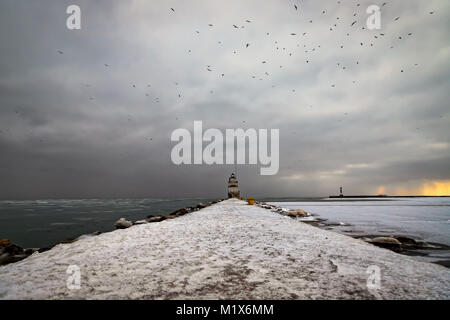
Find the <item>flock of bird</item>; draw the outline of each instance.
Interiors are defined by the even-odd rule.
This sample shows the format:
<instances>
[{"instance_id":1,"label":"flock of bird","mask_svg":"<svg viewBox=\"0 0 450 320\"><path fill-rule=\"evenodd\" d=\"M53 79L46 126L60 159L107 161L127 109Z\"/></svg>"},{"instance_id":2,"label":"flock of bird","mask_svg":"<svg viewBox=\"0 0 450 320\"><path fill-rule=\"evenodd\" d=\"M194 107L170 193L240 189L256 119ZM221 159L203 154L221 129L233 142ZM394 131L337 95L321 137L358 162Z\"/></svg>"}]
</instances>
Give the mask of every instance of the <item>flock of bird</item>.
<instances>
[{"instance_id":1,"label":"flock of bird","mask_svg":"<svg viewBox=\"0 0 450 320\"><path fill-rule=\"evenodd\" d=\"M297 43L295 48L288 48L277 41L271 40L272 42L274 53L286 53L286 57L290 57L301 54L306 56L304 62L305 64L310 65L314 62L314 55L323 50L338 50L343 49L347 45L343 43L336 48L329 48L330 43L322 44L309 45L308 39L314 38L314 34L309 34L306 29L301 32L291 32L289 35L293 37L301 37L301 39L295 38ZM344 30L345 38L351 40L352 35L358 30L358 13L354 12L349 21L343 17L337 16L330 18L332 21L329 26L329 32L333 32L337 30ZM269 78L274 72L270 73L266 66L274 67L268 59L260 61L264 70L259 74L248 74L249 78L262 81ZM376 46L376 41L384 37L389 37L385 32L376 32L366 33L371 36L367 41L357 43L361 47L370 48ZM153 102L158 104L161 100L157 95L153 94L151 84L146 84L130 83L130 89L142 88L145 92L145 97L149 98L153 96ZM346 72L352 68L360 65L360 61L356 60L351 63L338 61L335 62L337 67ZM242 24L238 24L230 22L229 27L236 30L240 30L245 29L247 25L251 25L255 23L255 18L250 19L244 19ZM253 46L251 42L247 41L243 43L241 48L231 48L232 53L238 55L241 50L246 50ZM401 41L413 36L412 31L405 34L391 36L391 40ZM176 88L175 97L179 99L183 99L183 95L180 89L179 82L174 80L174 83ZM309 14L306 12L302 12L300 4L292 4L292 10L303 16ZM290 68L289 63L286 59L286 64L280 65L275 67L281 72ZM210 63L205 66L205 72L210 73L216 73L215 69ZM169 8L170 15L176 15L179 11L175 8ZM227 77L225 71L217 71L218 76L221 78ZM304 18L307 24L314 24L313 19L308 18ZM205 23L209 29L215 28L214 23ZM186 48L186 52L192 55L195 50L191 48ZM114 68L110 63L103 63L104 68ZM327 16L328 10L321 10L320 15ZM333 82L329 84L331 88L337 88L338 84ZM193 30L195 35L200 36L200 30ZM399 68L399 73L405 73L405 68ZM95 96L89 96L89 101L95 101ZM272 33L265 31L263 34L268 37ZM393 18L393 22L400 20L400 16ZM365 14L360 21L365 23L366 17ZM366 30L365 25L360 25L361 30ZM61 50L56 51L61 55L66 54ZM388 6L388 2L384 2L381 7ZM87 88L91 88L92 84L84 84ZM223 41L218 41L218 45L223 45ZM214 90L209 90L209 94L214 94ZM433 15L435 11L431 11L427 13ZM393 49L394 45L391 44L388 48ZM274 88L277 86L273 83L270 87ZM297 89L293 88L291 92L295 93ZM352 79L352 83L355 84L357 80ZM356 8L362 5L357 3ZM133 120L129 116L128 121ZM150 137L145 140L152 140ZM340 4L341 0L336 2ZM417 67L418 63L413 65ZM343 114L347 116L348 112Z\"/></svg>"},{"instance_id":2,"label":"flock of bird","mask_svg":"<svg viewBox=\"0 0 450 320\"><path fill-rule=\"evenodd\" d=\"M320 44L309 47L303 43L302 50L306 54L317 53L322 47ZM359 45L362 46L373 47L376 40L387 35L383 32L373 35L373 40L366 43L360 41ZM329 31L333 31L340 27L337 24L343 22L343 18L338 16L335 23L334 23L329 27ZM275 51L286 51L287 47L281 47L278 41L274 41ZM336 62L336 65L343 70L348 70L350 66L341 64L340 62ZM240 26L236 24L230 23L230 27L237 29L241 29L245 28L245 24ZM399 35L395 37L399 40L403 40L405 36L410 37L412 36L411 31L404 36ZM294 11L301 11L300 4L292 4ZM358 20L354 20L347 25L351 28L355 28ZM263 80L265 78L254 74L249 76L253 79ZM206 65L205 70L208 72L214 72L212 65ZM307 57L304 62L309 65L312 62L313 58ZM251 42L247 42L243 45L246 50L251 46ZM171 7L169 11L173 14L177 13L176 9ZM263 75L267 77L270 76L269 71L264 71ZM287 54L291 58L296 52L292 51ZM219 77L225 77L225 72L219 72ZM183 95L177 91L176 96L181 99ZM160 98L155 96L154 102L160 102ZM326 15L328 10L321 10L322 15ZM245 23L249 24L253 21L246 18ZM394 17L393 22L398 21L401 17ZM295 36L300 35L295 32L291 32L290 35ZM264 65L268 64L268 61L264 60L260 62ZM104 62L104 67L109 68L110 64ZM329 84L332 88L336 88L336 83ZM208 27L212 28L215 24L207 23ZM351 37L351 32L346 32L346 37ZM344 49L344 44L341 44L337 49ZM278 69L286 69L284 65L280 65ZM307 32L300 33L303 37L307 36ZM388 5L388 2L383 2L381 7ZM234 49L233 53L238 55L238 49ZM313 19L307 19L308 23L313 23ZM58 54L64 54L63 50L58 50ZM150 93L146 92L145 96L150 98ZM200 34L200 30L195 30L196 35ZM353 18L357 17L358 13L353 13ZM359 61L354 61L355 65L360 65ZM136 88L136 84L131 84L131 88ZM192 49L188 49L187 52L192 54ZM356 5L357 8L362 5L358 2ZM89 97L89 100L95 100L95 97ZM361 29L365 30L366 26L362 26ZM151 85L147 84L147 88L151 88ZM434 11L430 11L429 14L434 14ZM267 37L271 32L266 32ZM298 42L297 49L301 46ZM393 44L388 48L393 49ZM337 1L337 4L341 4L341 1ZM222 41L218 41L218 44L222 44ZM272 89L276 87L276 85L272 85ZM214 91L210 89L210 93L214 93ZM404 69L398 70L403 73ZM295 93L295 88L291 90ZM357 83L354 79L352 82ZM418 66L417 62L414 66ZM366 16L364 16L364 23Z\"/></svg>"}]
</instances>

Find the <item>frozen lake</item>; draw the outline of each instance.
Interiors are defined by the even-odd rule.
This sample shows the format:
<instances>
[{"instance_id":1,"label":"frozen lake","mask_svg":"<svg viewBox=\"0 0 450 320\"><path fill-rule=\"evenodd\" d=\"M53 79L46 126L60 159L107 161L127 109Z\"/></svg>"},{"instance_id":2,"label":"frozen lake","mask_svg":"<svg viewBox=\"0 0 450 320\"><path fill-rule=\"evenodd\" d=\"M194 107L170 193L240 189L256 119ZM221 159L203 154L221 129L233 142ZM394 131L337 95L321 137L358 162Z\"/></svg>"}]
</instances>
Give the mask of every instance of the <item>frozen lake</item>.
<instances>
[{"instance_id":1,"label":"frozen lake","mask_svg":"<svg viewBox=\"0 0 450 320\"><path fill-rule=\"evenodd\" d=\"M269 202L283 208L294 209L300 208L323 219L328 223L339 224L332 229L342 233L377 235L403 235L422 240L450 245L450 197L425 197L423 198L409 198L357 199L346 198L342 199L332 199L326 198L313 201L295 201ZM433 255L449 257L449 252L435 251Z\"/></svg>"}]
</instances>

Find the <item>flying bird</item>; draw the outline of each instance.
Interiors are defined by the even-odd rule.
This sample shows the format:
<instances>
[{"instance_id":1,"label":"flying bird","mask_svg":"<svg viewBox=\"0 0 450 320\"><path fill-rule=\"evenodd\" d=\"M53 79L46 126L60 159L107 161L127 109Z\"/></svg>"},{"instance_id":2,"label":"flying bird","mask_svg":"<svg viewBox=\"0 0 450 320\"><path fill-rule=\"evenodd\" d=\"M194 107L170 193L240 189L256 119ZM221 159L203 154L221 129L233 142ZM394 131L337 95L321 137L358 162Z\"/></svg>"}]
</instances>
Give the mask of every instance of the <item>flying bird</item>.
<instances>
[{"instance_id":1,"label":"flying bird","mask_svg":"<svg viewBox=\"0 0 450 320\"><path fill-rule=\"evenodd\" d=\"M176 11L172 8L169 8L174 12Z\"/></svg>"},{"instance_id":2,"label":"flying bird","mask_svg":"<svg viewBox=\"0 0 450 320\"><path fill-rule=\"evenodd\" d=\"M64 52L60 50L58 50L59 55L60 54L64 54Z\"/></svg>"},{"instance_id":3,"label":"flying bird","mask_svg":"<svg viewBox=\"0 0 450 320\"><path fill-rule=\"evenodd\" d=\"M355 25L357 21L354 21L351 25L351 26Z\"/></svg>"}]
</instances>

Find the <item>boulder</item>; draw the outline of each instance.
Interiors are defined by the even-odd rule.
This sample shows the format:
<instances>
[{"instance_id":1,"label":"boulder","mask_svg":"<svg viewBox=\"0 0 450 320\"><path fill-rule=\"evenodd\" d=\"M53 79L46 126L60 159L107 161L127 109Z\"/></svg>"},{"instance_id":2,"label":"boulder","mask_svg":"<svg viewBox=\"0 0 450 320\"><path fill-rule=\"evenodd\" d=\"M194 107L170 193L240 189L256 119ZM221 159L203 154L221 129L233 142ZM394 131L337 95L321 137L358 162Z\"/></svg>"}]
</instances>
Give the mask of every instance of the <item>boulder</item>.
<instances>
[{"instance_id":1,"label":"boulder","mask_svg":"<svg viewBox=\"0 0 450 320\"><path fill-rule=\"evenodd\" d=\"M149 222L145 220L139 220L137 221L136 221L132 224L137 225L146 224Z\"/></svg>"},{"instance_id":2,"label":"boulder","mask_svg":"<svg viewBox=\"0 0 450 320\"><path fill-rule=\"evenodd\" d=\"M145 219L147 222L151 223L156 222L160 222L166 219L166 217L164 216L156 216L158 217L153 217Z\"/></svg>"},{"instance_id":3,"label":"boulder","mask_svg":"<svg viewBox=\"0 0 450 320\"><path fill-rule=\"evenodd\" d=\"M301 209L297 209L293 211L289 211L288 216L295 217L304 217L308 216L308 213L305 211Z\"/></svg>"},{"instance_id":4,"label":"boulder","mask_svg":"<svg viewBox=\"0 0 450 320\"><path fill-rule=\"evenodd\" d=\"M416 246L418 244L414 239L404 236L395 236L395 240L396 239L401 242L402 245Z\"/></svg>"},{"instance_id":5,"label":"boulder","mask_svg":"<svg viewBox=\"0 0 450 320\"><path fill-rule=\"evenodd\" d=\"M176 215L174 215L170 214L172 215L168 215L164 218L169 219L173 219L179 217Z\"/></svg>"},{"instance_id":6,"label":"boulder","mask_svg":"<svg viewBox=\"0 0 450 320\"><path fill-rule=\"evenodd\" d=\"M396 239L392 237L378 237L372 239L371 243L377 246L389 249L396 250L401 250L401 242Z\"/></svg>"},{"instance_id":7,"label":"boulder","mask_svg":"<svg viewBox=\"0 0 450 320\"><path fill-rule=\"evenodd\" d=\"M180 216L185 214L189 212L188 209L184 208L180 208L182 209L179 209L171 213L170 215Z\"/></svg>"},{"instance_id":8,"label":"boulder","mask_svg":"<svg viewBox=\"0 0 450 320\"><path fill-rule=\"evenodd\" d=\"M24 249L16 245L12 244L4 248L4 252L9 254L12 255L20 255L24 253Z\"/></svg>"},{"instance_id":9,"label":"boulder","mask_svg":"<svg viewBox=\"0 0 450 320\"><path fill-rule=\"evenodd\" d=\"M39 250L39 248L28 248L24 250L24 253L28 255L30 255L34 253L34 252L38 252Z\"/></svg>"},{"instance_id":10,"label":"boulder","mask_svg":"<svg viewBox=\"0 0 450 320\"><path fill-rule=\"evenodd\" d=\"M5 248L9 246L10 244L11 246L11 244L10 240L6 239L0 239L0 248Z\"/></svg>"},{"instance_id":11,"label":"boulder","mask_svg":"<svg viewBox=\"0 0 450 320\"><path fill-rule=\"evenodd\" d=\"M199 203L197 206L198 209L201 209L206 207L208 206L203 203Z\"/></svg>"},{"instance_id":12,"label":"boulder","mask_svg":"<svg viewBox=\"0 0 450 320\"><path fill-rule=\"evenodd\" d=\"M125 218L121 218L115 222L115 225L116 229L125 229L130 227L134 224L132 222L125 219Z\"/></svg>"}]
</instances>

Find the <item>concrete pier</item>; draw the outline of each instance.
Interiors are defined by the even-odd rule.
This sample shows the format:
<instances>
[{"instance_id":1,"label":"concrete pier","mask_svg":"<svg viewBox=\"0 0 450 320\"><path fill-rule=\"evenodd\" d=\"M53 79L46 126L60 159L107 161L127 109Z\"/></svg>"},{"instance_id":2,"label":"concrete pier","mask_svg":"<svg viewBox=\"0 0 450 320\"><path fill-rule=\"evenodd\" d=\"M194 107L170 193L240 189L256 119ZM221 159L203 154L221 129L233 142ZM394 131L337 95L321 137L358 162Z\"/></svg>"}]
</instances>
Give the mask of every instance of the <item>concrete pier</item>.
<instances>
[{"instance_id":1,"label":"concrete pier","mask_svg":"<svg viewBox=\"0 0 450 320\"><path fill-rule=\"evenodd\" d=\"M444 267L416 260L343 235L320 229L257 206L249 206L244 201L230 199L192 213L162 222L139 225L83 239L73 243L58 245L49 251L35 254L20 262L0 267L0 299L6 299L450 299L450 271ZM80 269L80 289L69 289L67 268L72 265Z\"/></svg>"}]
</instances>

